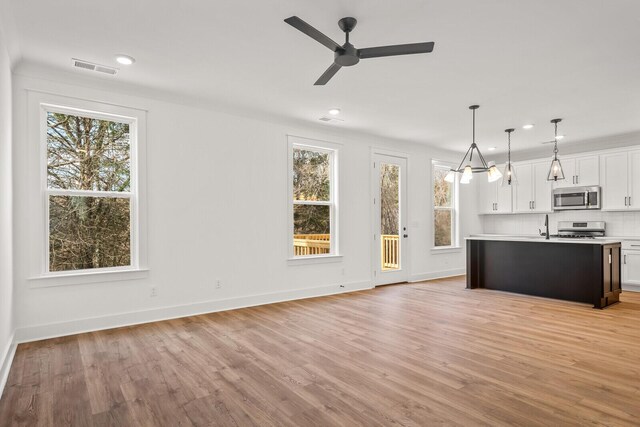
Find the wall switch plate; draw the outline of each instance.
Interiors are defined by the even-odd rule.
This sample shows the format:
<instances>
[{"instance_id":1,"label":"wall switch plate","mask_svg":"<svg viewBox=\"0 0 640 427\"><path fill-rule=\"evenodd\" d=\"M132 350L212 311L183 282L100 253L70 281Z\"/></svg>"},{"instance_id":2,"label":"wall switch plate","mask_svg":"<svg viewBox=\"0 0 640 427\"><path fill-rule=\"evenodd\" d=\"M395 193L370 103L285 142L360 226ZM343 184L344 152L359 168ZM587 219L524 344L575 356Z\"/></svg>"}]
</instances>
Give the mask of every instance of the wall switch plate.
<instances>
[{"instance_id":1,"label":"wall switch plate","mask_svg":"<svg viewBox=\"0 0 640 427\"><path fill-rule=\"evenodd\" d=\"M220 279L216 279L216 283L215 285L216 289L220 289L222 285L221 282L221 280Z\"/></svg>"},{"instance_id":2,"label":"wall switch plate","mask_svg":"<svg viewBox=\"0 0 640 427\"><path fill-rule=\"evenodd\" d=\"M153 297L157 297L158 295L158 291L157 287L153 286L155 287L151 287L150 292L150 296Z\"/></svg>"}]
</instances>

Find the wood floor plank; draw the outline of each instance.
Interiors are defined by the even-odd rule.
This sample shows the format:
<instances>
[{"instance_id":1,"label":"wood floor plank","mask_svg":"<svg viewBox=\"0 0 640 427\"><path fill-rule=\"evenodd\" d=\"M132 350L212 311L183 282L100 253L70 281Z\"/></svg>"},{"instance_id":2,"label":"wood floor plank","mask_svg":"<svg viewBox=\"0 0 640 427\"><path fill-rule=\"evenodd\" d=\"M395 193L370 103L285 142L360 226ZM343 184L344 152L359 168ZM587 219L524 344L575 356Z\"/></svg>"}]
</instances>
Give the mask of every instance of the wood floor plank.
<instances>
[{"instance_id":1,"label":"wood floor plank","mask_svg":"<svg viewBox=\"0 0 640 427\"><path fill-rule=\"evenodd\" d=\"M19 345L0 404L0 426L148 426L153 425L238 426L357 425L376 426L463 425L600 425L623 426L640 425L640 294L623 292L620 304L596 311L588 305L485 290L465 290L464 276L427 282L381 287L373 290L209 314L23 344Z\"/></svg>"}]
</instances>

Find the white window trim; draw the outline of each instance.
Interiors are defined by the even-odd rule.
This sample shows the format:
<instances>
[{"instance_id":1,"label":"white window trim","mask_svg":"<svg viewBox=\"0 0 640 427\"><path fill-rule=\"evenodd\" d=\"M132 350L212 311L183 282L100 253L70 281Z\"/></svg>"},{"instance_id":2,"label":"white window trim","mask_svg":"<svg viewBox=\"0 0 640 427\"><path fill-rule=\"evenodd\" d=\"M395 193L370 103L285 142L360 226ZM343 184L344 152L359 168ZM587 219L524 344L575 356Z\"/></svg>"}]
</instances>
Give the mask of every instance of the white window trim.
<instances>
[{"instance_id":1,"label":"white window trim","mask_svg":"<svg viewBox=\"0 0 640 427\"><path fill-rule=\"evenodd\" d=\"M459 178L456 173L456 178L453 184L453 202L451 208L435 207L435 199L433 190L435 182L434 173L436 168L446 168L448 169L455 168L454 164L448 162L432 159L431 178L430 177L431 207L432 218L431 225L432 232L431 235L431 252L435 254L442 254L455 252L459 252L461 249L460 243L459 222ZM436 209L448 210L452 210L452 244L448 246L435 246L435 218L434 214Z\"/></svg>"},{"instance_id":2,"label":"white window trim","mask_svg":"<svg viewBox=\"0 0 640 427\"><path fill-rule=\"evenodd\" d=\"M339 242L339 188L340 184L339 177L339 161L341 144L306 138L291 135L287 135L287 147L288 169L287 177L288 183L287 201L288 205L288 264L293 265L298 265L333 262L338 262L342 259ZM293 148L298 147L330 154L330 200L314 202L293 200ZM293 210L294 204L309 205L327 205L331 207L330 218L330 253L320 255L294 256L293 242L294 231Z\"/></svg>"},{"instance_id":3,"label":"white window trim","mask_svg":"<svg viewBox=\"0 0 640 427\"><path fill-rule=\"evenodd\" d=\"M146 111L92 101L33 91L28 91L28 146L29 170L38 170L37 174L31 174L29 184L29 211L35 213L32 217L29 239L30 255L29 278L32 282L30 287L42 287L136 279L146 277L148 270L147 245L146 168ZM48 111L52 111L106 120L113 120L131 124L131 183L129 192L109 192L47 189L47 164L46 115ZM129 198L131 202L131 265L124 267L101 268L55 272L49 272L48 196L55 194Z\"/></svg>"}]
</instances>

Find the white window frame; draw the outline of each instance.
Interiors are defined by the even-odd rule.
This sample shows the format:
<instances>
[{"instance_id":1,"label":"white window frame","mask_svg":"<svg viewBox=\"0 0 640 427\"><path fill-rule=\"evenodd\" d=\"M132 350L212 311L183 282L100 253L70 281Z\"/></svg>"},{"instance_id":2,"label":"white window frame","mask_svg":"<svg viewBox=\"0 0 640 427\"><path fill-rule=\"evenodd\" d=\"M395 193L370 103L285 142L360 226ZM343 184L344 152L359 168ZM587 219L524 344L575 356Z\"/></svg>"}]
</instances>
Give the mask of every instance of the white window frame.
<instances>
[{"instance_id":1,"label":"white window frame","mask_svg":"<svg viewBox=\"0 0 640 427\"><path fill-rule=\"evenodd\" d=\"M456 178L452 184L452 206L448 208L446 207L436 207L434 194L435 174L436 169L442 169L449 170L456 167L451 163L436 160L432 160L431 177L431 184L430 188L431 196L431 210L432 222L431 220L432 236L431 243L432 251L437 252L445 252L460 249L459 238L459 178L457 173ZM451 245L445 246L435 246L435 210L451 210L452 216Z\"/></svg>"},{"instance_id":2,"label":"white window frame","mask_svg":"<svg viewBox=\"0 0 640 427\"><path fill-rule=\"evenodd\" d=\"M33 174L35 179L30 188L34 189L30 205L37 208L31 211L39 213L38 226L32 227L31 240L34 251L30 279L39 280L33 287L53 286L119 280L126 280L146 277L147 268L146 189L146 112L141 110L67 97L37 92L29 92L29 139L34 142L30 145L29 158L38 174ZM47 116L48 112L53 112L130 124L130 190L125 192L53 189L48 188L48 175ZM128 198L130 202L130 265L126 266L49 272L49 197L56 195L96 197L107 197Z\"/></svg>"},{"instance_id":3,"label":"white window frame","mask_svg":"<svg viewBox=\"0 0 640 427\"><path fill-rule=\"evenodd\" d=\"M339 247L339 158L340 144L288 135L288 249L288 260L295 263L318 262L330 260L337 260L341 258ZM330 188L329 201L295 201L293 185L293 149L301 149L329 154L329 168ZM330 252L326 254L294 256L294 223L293 219L294 205L321 205L330 206Z\"/></svg>"}]
</instances>

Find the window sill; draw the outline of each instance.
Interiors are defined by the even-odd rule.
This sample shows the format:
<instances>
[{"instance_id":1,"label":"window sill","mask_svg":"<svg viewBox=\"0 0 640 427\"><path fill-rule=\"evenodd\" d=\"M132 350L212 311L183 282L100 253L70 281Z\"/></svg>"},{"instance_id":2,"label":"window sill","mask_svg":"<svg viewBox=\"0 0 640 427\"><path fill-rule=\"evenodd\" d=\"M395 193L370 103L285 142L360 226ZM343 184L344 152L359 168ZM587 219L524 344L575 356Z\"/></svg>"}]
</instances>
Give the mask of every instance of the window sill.
<instances>
[{"instance_id":1,"label":"window sill","mask_svg":"<svg viewBox=\"0 0 640 427\"><path fill-rule=\"evenodd\" d=\"M78 285L119 281L136 280L147 278L150 270L146 268L139 268L137 269L109 270L105 271L85 271L76 273L46 274L29 278L30 288L40 288Z\"/></svg>"},{"instance_id":2,"label":"window sill","mask_svg":"<svg viewBox=\"0 0 640 427\"><path fill-rule=\"evenodd\" d=\"M287 261L288 265L292 266L301 265L317 264L330 263L341 262L343 257L342 255L323 255L319 256L309 256L290 258Z\"/></svg>"},{"instance_id":3,"label":"window sill","mask_svg":"<svg viewBox=\"0 0 640 427\"><path fill-rule=\"evenodd\" d=\"M461 252L462 248L461 246L449 246L445 247L432 247L431 249L431 253L434 254L441 254L456 253Z\"/></svg>"}]
</instances>

